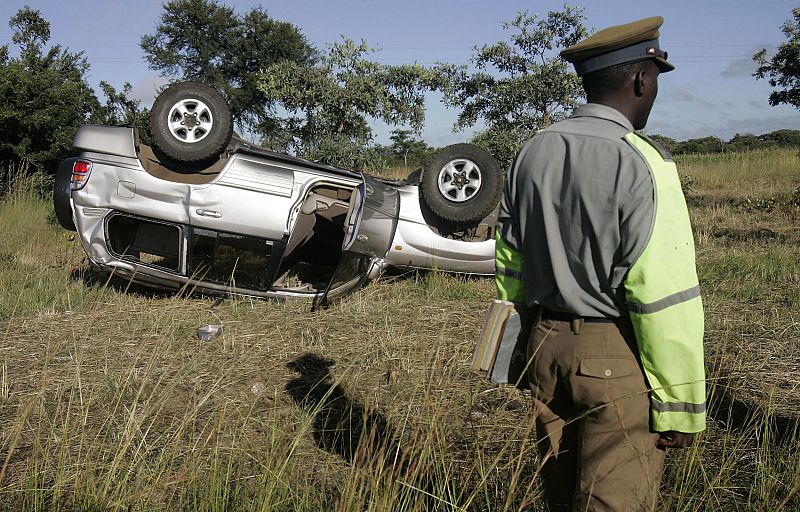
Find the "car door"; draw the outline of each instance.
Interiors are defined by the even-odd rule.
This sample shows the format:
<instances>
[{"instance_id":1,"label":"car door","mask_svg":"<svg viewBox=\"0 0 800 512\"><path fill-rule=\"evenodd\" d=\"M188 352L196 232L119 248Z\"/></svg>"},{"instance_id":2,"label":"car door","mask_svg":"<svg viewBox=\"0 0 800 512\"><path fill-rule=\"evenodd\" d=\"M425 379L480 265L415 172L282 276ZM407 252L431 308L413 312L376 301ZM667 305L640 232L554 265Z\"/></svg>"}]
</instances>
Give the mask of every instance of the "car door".
<instances>
[{"instance_id":1,"label":"car door","mask_svg":"<svg viewBox=\"0 0 800 512\"><path fill-rule=\"evenodd\" d=\"M230 164L217 181L210 184L192 186L190 194L190 223L194 227L277 240L281 239L286 231L288 218L293 202L294 174L293 170L278 163L245 156L235 156Z\"/></svg>"},{"instance_id":2,"label":"car door","mask_svg":"<svg viewBox=\"0 0 800 512\"><path fill-rule=\"evenodd\" d=\"M352 199L347 221L347 228L342 247L342 255L328 287L314 307L324 307L356 290L381 270L383 259L389 250L397 224L399 209L399 194L396 188L383 183L372 177L362 174L362 182L357 188Z\"/></svg>"}]
</instances>

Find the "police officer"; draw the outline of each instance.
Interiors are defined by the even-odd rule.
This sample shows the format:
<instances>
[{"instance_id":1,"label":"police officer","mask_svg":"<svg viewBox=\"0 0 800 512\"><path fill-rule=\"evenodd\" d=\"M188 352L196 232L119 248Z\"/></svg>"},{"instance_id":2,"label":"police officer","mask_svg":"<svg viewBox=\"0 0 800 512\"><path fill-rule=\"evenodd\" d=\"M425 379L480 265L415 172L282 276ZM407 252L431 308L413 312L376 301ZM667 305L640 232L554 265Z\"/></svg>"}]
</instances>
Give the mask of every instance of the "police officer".
<instances>
[{"instance_id":1,"label":"police officer","mask_svg":"<svg viewBox=\"0 0 800 512\"><path fill-rule=\"evenodd\" d=\"M581 77L588 101L569 118L539 132L523 146L510 170L501 202L497 240L496 274L499 297L525 306L535 319L528 344L528 379L535 402L536 425L542 460L541 473L550 510L649 510L654 506L666 448L690 446L694 434L705 429L705 378L703 358L703 312L695 266L694 246L688 213L675 166L669 154L656 143L635 131L644 128L658 91L658 75L674 70L658 40L662 17L653 17L603 30L560 52Z\"/></svg>"}]
</instances>

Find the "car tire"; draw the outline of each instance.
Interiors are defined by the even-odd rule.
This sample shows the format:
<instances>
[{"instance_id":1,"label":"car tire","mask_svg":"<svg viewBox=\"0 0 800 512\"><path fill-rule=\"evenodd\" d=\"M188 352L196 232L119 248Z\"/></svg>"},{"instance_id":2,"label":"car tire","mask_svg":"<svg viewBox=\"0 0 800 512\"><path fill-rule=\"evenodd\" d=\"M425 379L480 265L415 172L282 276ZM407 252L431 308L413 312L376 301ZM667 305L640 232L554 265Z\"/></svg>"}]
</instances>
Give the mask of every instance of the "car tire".
<instances>
[{"instance_id":1,"label":"car tire","mask_svg":"<svg viewBox=\"0 0 800 512\"><path fill-rule=\"evenodd\" d=\"M175 161L189 163L201 162L218 156L229 144L233 131L232 115L228 106L221 94L213 88L196 82L183 82L173 84L163 91L154 102L150 119L150 129L154 143L161 152Z\"/></svg>"},{"instance_id":2,"label":"car tire","mask_svg":"<svg viewBox=\"0 0 800 512\"><path fill-rule=\"evenodd\" d=\"M503 184L501 170L497 161L485 150L472 144L455 144L441 149L424 170L420 187L422 199L430 210L438 217L445 221L460 224L471 224L476 223L488 216L498 204Z\"/></svg>"},{"instance_id":3,"label":"car tire","mask_svg":"<svg viewBox=\"0 0 800 512\"><path fill-rule=\"evenodd\" d=\"M72 174L73 159L69 159L64 161L60 164L54 179L54 184L53 199L55 216L61 226L65 229L73 231L77 231L72 214L72 209L70 201L71 195L70 183Z\"/></svg>"}]
</instances>

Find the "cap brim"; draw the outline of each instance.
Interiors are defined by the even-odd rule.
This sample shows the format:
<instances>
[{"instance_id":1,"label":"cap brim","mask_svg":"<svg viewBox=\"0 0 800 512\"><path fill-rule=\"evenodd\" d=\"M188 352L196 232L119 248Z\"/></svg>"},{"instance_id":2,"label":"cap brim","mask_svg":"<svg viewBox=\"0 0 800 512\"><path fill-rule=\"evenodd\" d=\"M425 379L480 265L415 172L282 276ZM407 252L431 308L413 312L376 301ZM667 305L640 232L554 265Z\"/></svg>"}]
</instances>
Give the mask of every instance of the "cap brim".
<instances>
[{"instance_id":1,"label":"cap brim","mask_svg":"<svg viewBox=\"0 0 800 512\"><path fill-rule=\"evenodd\" d=\"M661 57L653 57L656 63L659 68L661 73L669 72L675 69L674 65Z\"/></svg>"}]
</instances>

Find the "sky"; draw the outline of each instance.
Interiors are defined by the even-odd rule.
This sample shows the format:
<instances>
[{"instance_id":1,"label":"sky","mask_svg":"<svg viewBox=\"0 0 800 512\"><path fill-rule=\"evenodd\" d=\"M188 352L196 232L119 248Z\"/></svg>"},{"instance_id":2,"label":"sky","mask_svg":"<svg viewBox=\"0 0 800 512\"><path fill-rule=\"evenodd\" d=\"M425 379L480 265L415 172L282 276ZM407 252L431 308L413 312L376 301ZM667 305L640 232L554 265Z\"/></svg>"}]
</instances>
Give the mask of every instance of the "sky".
<instances>
[{"instance_id":1,"label":"sky","mask_svg":"<svg viewBox=\"0 0 800 512\"><path fill-rule=\"evenodd\" d=\"M762 47L772 53L785 38L780 29L797 3L781 0L673 0L667 1L589 0L568 3L585 7L586 26L595 30L658 14L665 18L659 41L677 70L659 77L659 95L645 132L666 135L680 140L711 135L728 139L737 133L760 134L783 128L800 129L800 112L789 106L770 107L767 100L771 89L766 81L752 78L755 66L750 57ZM469 64L474 47L507 39L511 33L501 25L522 11L544 15L549 11L562 9L564 1L474 0L303 0L279 1L223 0L242 14L260 4L273 18L294 23L314 46L321 49L345 35L355 40L363 39L381 50L372 56L377 61L389 64L417 63L431 65L438 61ZM103 79L119 89L126 81L134 85L134 96L148 106L152 103L156 88L167 81L148 68L138 41L142 35L153 33L163 10L161 0L1 0L0 7L0 44L11 44L11 31L6 21L26 4L38 10L51 25L51 41L75 51L84 51L91 68L87 77L95 88ZM468 140L472 131L452 132L458 110L444 108L436 95L430 95L426 102L428 112L422 138L433 147ZM386 143L392 128L375 122L374 127L379 143Z\"/></svg>"}]
</instances>

